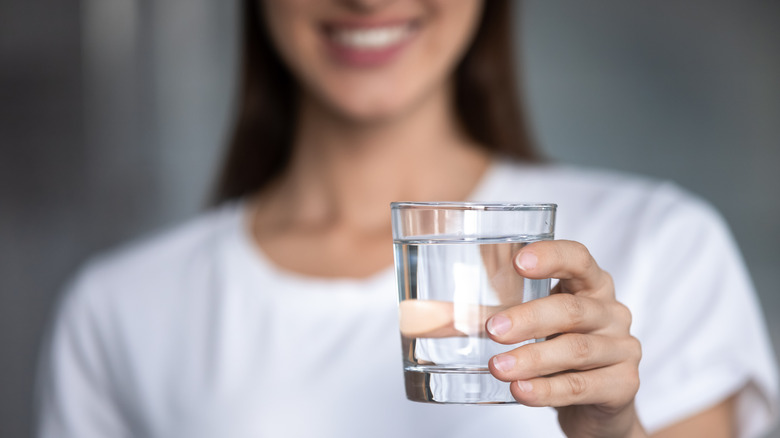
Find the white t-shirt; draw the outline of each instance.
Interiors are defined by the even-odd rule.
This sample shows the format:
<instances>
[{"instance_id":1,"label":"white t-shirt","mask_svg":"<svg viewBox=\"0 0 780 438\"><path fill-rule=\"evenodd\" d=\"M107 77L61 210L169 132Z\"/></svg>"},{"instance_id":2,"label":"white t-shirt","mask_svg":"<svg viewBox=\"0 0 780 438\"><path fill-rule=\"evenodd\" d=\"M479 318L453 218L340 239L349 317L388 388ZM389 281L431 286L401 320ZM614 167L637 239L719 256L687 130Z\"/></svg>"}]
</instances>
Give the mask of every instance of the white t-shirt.
<instances>
[{"instance_id":1,"label":"white t-shirt","mask_svg":"<svg viewBox=\"0 0 780 438\"><path fill-rule=\"evenodd\" d=\"M94 261L77 278L62 301L41 368L39 384L39 437L387 437L562 436L554 409L520 406L464 406L415 403L405 399L394 274L391 266L367 279L327 279L304 276L274 266L252 242L247 232L244 203L236 202L211 211L176 229ZM754 436L770 426L777 410L778 390L775 361L755 295L738 250L720 217L708 206L672 185L617 174L554 166L531 166L499 161L492 166L471 198L480 201L552 202L559 204L556 237L584 242L602 268L613 274L618 298L633 311L632 333L642 342L641 387L636 398L638 413L650 432L712 406L737 390L740 436Z\"/></svg>"}]
</instances>

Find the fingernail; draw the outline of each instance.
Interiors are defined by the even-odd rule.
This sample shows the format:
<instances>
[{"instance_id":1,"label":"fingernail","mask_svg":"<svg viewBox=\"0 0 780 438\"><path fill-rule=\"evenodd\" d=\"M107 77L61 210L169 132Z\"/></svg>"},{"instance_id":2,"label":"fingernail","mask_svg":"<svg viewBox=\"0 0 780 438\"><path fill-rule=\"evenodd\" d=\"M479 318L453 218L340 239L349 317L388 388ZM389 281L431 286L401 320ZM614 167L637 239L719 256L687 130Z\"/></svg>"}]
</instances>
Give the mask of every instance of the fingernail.
<instances>
[{"instance_id":1,"label":"fingernail","mask_svg":"<svg viewBox=\"0 0 780 438\"><path fill-rule=\"evenodd\" d=\"M530 392L533 390L533 386L531 382L525 381L517 381L517 386L520 391L525 393Z\"/></svg>"},{"instance_id":2,"label":"fingernail","mask_svg":"<svg viewBox=\"0 0 780 438\"><path fill-rule=\"evenodd\" d=\"M489 333L495 336L500 336L506 334L512 328L512 323L510 319L504 316L500 315L496 315L488 320L486 327Z\"/></svg>"},{"instance_id":3,"label":"fingernail","mask_svg":"<svg viewBox=\"0 0 780 438\"><path fill-rule=\"evenodd\" d=\"M535 268L538 262L538 258L535 254L527 252L522 252L517 259L516 262L517 267L522 270L529 270Z\"/></svg>"},{"instance_id":4,"label":"fingernail","mask_svg":"<svg viewBox=\"0 0 780 438\"><path fill-rule=\"evenodd\" d=\"M515 362L516 364L516 359L511 355L501 355L493 357L493 364L496 369L503 372L509 371L514 368Z\"/></svg>"}]
</instances>

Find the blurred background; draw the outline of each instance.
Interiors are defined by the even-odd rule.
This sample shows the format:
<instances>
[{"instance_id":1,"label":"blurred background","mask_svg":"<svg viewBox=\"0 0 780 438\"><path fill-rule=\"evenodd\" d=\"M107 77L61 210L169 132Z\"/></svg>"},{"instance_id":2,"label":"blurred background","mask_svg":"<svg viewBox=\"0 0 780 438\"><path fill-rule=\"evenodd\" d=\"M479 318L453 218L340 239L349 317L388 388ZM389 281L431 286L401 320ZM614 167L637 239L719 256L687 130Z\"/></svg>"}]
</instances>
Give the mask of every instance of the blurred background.
<instances>
[{"instance_id":1,"label":"blurred background","mask_svg":"<svg viewBox=\"0 0 780 438\"><path fill-rule=\"evenodd\" d=\"M0 437L27 437L32 430L33 378L39 345L62 285L89 256L133 238L172 226L202 209L230 126L236 69L236 1L218 0L0 0ZM560 162L612 168L672 180L712 202L729 221L757 286L776 349L780 350L780 194L780 2L764 0L720 1L707 0L603 1L596 2L531 0L517 3L518 64L523 72L524 96L541 150Z\"/></svg>"}]
</instances>

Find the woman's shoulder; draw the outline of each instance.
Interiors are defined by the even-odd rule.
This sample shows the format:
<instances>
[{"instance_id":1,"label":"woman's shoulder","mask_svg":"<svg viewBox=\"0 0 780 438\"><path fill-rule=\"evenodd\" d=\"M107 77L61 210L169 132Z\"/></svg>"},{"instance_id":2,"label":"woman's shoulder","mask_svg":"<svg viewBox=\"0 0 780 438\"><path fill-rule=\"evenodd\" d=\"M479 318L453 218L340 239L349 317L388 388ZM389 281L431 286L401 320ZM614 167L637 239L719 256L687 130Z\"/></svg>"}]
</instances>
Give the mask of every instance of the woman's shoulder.
<instances>
[{"instance_id":1,"label":"woman's shoulder","mask_svg":"<svg viewBox=\"0 0 780 438\"><path fill-rule=\"evenodd\" d=\"M512 197L524 197L526 201L558 203L560 207L579 212L584 211L592 213L603 211L614 213L619 210L625 213L660 214L671 211L684 212L688 214L712 216L717 214L709 202L698 195L684 188L674 181L662 179L640 174L616 170L555 163L527 163L504 160L497 162L495 173L497 182L493 185L497 196Z\"/></svg>"},{"instance_id":2,"label":"woman's shoulder","mask_svg":"<svg viewBox=\"0 0 780 438\"><path fill-rule=\"evenodd\" d=\"M642 174L611 169L552 162L533 163L504 159L495 162L495 173L506 183L510 184L514 183L523 187L528 187L539 190L545 189L563 191L580 195L589 193L598 194L629 192L636 194L658 191L659 189L676 191L678 196L688 196L670 181L652 177Z\"/></svg>"},{"instance_id":3,"label":"woman's shoulder","mask_svg":"<svg viewBox=\"0 0 780 438\"><path fill-rule=\"evenodd\" d=\"M526 164L505 161L499 164L490 183L492 200L501 201L554 203L558 205L556 224L556 237L584 242L597 251L602 246L609 246L603 253L610 254L619 247L622 252L626 246L640 247L642 242L655 246L663 242L673 242L688 239L700 240L711 233L728 236L728 226L721 214L706 200L672 181L619 171L560 164ZM690 233L697 229L702 233Z\"/></svg>"},{"instance_id":4,"label":"woman's shoulder","mask_svg":"<svg viewBox=\"0 0 780 438\"><path fill-rule=\"evenodd\" d=\"M230 203L206 211L186 221L146 236L141 237L93 256L81 268L69 287L71 294L132 295L158 292L163 289L170 289L173 282L179 281L188 274L203 275L215 261L215 256L229 239L234 236L241 224L242 203Z\"/></svg>"}]
</instances>

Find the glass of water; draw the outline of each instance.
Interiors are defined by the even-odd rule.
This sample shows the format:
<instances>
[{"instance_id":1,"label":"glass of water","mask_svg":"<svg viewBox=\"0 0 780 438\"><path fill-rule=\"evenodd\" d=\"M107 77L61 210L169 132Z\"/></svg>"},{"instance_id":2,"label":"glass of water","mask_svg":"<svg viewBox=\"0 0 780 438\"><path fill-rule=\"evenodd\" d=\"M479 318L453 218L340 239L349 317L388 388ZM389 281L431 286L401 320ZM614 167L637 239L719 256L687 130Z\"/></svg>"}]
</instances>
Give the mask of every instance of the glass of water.
<instances>
[{"instance_id":1,"label":"glass of water","mask_svg":"<svg viewBox=\"0 0 780 438\"><path fill-rule=\"evenodd\" d=\"M503 345L490 340L485 330L486 320L496 312L550 294L550 280L532 280L521 277L514 268L513 258L522 247L534 241L553 240L556 204L472 203L435 202L429 203L397 202L391 204L395 261L399 298L399 319L402 343L403 365L407 398L414 401L438 403L477 404L515 403L508 384L495 379L489 372L488 361L494 355L508 351L526 343L540 341L532 339L516 345Z\"/></svg>"}]
</instances>

